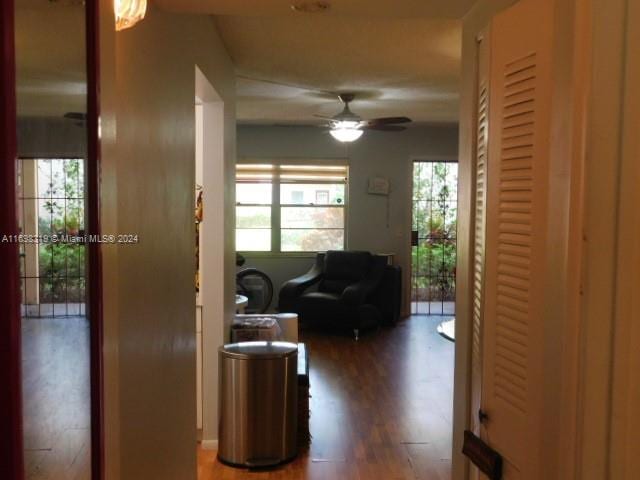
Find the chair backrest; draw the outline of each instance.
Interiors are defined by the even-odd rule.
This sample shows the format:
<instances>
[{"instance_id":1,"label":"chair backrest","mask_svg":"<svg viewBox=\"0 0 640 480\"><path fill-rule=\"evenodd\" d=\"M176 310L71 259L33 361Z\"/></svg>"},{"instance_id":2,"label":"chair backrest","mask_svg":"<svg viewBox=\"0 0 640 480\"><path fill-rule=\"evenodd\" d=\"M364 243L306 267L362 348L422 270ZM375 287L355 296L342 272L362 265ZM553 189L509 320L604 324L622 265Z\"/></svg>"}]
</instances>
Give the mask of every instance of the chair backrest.
<instances>
[{"instance_id":1,"label":"chair backrest","mask_svg":"<svg viewBox=\"0 0 640 480\"><path fill-rule=\"evenodd\" d=\"M325 292L340 294L350 285L359 281L366 277L370 271L373 257L370 252L358 251L327 251L324 257L323 278L319 286L319 290Z\"/></svg>"}]
</instances>

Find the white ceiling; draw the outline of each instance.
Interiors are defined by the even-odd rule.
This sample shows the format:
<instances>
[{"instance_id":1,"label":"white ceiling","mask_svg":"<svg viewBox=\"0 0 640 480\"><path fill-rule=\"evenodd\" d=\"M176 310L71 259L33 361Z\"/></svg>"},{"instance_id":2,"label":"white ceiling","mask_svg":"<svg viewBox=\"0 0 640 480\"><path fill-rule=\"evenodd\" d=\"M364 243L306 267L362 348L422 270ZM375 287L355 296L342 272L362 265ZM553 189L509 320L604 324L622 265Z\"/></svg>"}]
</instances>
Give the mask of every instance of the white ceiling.
<instances>
[{"instance_id":1,"label":"white ceiling","mask_svg":"<svg viewBox=\"0 0 640 480\"><path fill-rule=\"evenodd\" d=\"M459 18L474 0L331 0L330 12L318 14L304 14L291 11L292 0L154 0L153 4L170 10L214 14L222 37L236 66L238 77L238 119L245 123L319 123L315 115L333 115L342 108L334 94L351 90L358 95L351 108L365 118L405 115L417 122L455 122L457 118L461 28ZM86 90L84 38L84 13L81 0L16 0L16 47L18 107L22 116L60 116L69 111L85 111Z\"/></svg>"},{"instance_id":2,"label":"white ceiling","mask_svg":"<svg viewBox=\"0 0 640 480\"><path fill-rule=\"evenodd\" d=\"M417 122L457 122L459 71L461 43L461 23L459 19L475 0L331 0L331 8L327 13L305 14L292 11L291 5L295 0L155 0L154 4L173 11L214 14L222 37L235 64L238 77L238 119L244 123L319 123L313 115L334 115L341 107L334 94L353 90L357 95L351 109L365 118L405 115Z\"/></svg>"},{"instance_id":3,"label":"white ceiling","mask_svg":"<svg viewBox=\"0 0 640 480\"><path fill-rule=\"evenodd\" d=\"M16 83L18 116L51 116L60 117L67 112L86 112L85 22L84 9L81 1L69 0L54 2L47 0L17 0L15 16L16 62Z\"/></svg>"},{"instance_id":4,"label":"white ceiling","mask_svg":"<svg viewBox=\"0 0 640 480\"><path fill-rule=\"evenodd\" d=\"M403 18L461 18L472 6L475 0L318 0L331 6L325 14L338 16L349 15L363 17ZM155 5L168 10L193 13L205 13L215 15L257 16L289 16L293 14L291 6L295 4L314 4L314 0L307 1L303 0L152 0Z\"/></svg>"}]
</instances>

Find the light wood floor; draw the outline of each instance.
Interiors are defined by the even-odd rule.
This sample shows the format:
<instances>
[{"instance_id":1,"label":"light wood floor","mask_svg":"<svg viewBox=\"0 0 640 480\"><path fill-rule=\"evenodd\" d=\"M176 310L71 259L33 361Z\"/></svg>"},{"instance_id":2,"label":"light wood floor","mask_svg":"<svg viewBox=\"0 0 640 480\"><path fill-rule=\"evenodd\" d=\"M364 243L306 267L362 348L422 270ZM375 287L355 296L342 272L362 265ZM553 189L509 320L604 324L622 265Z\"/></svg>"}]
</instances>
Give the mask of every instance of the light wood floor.
<instances>
[{"instance_id":1,"label":"light wood floor","mask_svg":"<svg viewBox=\"0 0 640 480\"><path fill-rule=\"evenodd\" d=\"M88 320L83 317L62 318L26 318L22 320L23 354L23 414L26 480L90 480L90 404L89 367L89 337Z\"/></svg>"},{"instance_id":2,"label":"light wood floor","mask_svg":"<svg viewBox=\"0 0 640 480\"><path fill-rule=\"evenodd\" d=\"M413 317L394 327L363 336L358 343L349 338L317 333L307 333L302 337L309 347L311 374L311 431L313 438L311 448L289 464L267 471L252 471L224 466L218 462L214 451L198 450L198 466L199 480L278 480L294 479L333 480L450 480L454 344L437 335L436 327L443 317Z\"/></svg>"}]
</instances>

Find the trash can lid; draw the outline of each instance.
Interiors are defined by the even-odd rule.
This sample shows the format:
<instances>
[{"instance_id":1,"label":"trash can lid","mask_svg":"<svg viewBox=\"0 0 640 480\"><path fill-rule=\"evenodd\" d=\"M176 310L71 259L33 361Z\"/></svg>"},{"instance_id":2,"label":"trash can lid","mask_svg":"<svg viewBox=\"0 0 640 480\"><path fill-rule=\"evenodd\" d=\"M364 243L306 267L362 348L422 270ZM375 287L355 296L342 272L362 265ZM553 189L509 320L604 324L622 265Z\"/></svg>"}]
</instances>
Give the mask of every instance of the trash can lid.
<instances>
[{"instance_id":1,"label":"trash can lid","mask_svg":"<svg viewBox=\"0 0 640 480\"><path fill-rule=\"evenodd\" d=\"M296 354L298 349L297 344L288 342L274 341L253 341L251 342L241 342L223 345L218 349L224 356L242 359L258 359L281 358Z\"/></svg>"}]
</instances>

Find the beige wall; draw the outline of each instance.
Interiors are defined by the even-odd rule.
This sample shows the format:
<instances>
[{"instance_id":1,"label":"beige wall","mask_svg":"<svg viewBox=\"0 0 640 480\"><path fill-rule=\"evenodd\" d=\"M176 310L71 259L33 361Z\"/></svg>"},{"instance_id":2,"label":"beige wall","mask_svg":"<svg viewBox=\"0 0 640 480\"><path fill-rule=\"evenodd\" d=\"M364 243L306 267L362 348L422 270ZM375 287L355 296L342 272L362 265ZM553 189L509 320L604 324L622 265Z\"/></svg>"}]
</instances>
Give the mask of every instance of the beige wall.
<instances>
[{"instance_id":1,"label":"beige wall","mask_svg":"<svg viewBox=\"0 0 640 480\"><path fill-rule=\"evenodd\" d=\"M637 293L640 282L640 205L640 138L637 134L640 130L640 57L633 48L628 48L625 78L625 91L620 184L618 235L616 317L614 374L613 372L612 419L609 470L610 479L631 479L640 478L640 458L638 454L637 433L640 428L640 414L637 407L640 403L640 364L640 299ZM640 45L640 3L630 1L627 12L627 46Z\"/></svg>"},{"instance_id":2,"label":"beige wall","mask_svg":"<svg viewBox=\"0 0 640 480\"><path fill-rule=\"evenodd\" d=\"M145 19L132 29L114 33L112 19L107 17L111 2L103 1L103 25L101 50L103 69L103 144L102 217L105 232L139 234L140 244L105 248L105 319L107 466L108 478L126 480L196 478L196 383L194 261L194 218L195 138L194 125L195 65L199 67L224 101L225 174L232 180L235 161L235 117L233 67L210 17L161 13L151 6ZM234 273L232 229L228 229L224 262L225 288L233 292ZM233 181L227 181L224 210L233 211ZM230 322L234 299L229 298L226 322Z\"/></svg>"}]
</instances>

